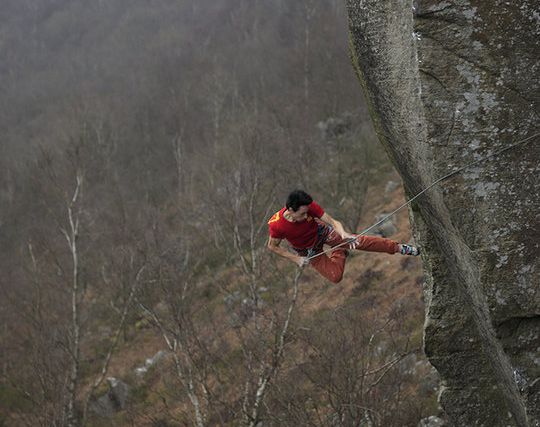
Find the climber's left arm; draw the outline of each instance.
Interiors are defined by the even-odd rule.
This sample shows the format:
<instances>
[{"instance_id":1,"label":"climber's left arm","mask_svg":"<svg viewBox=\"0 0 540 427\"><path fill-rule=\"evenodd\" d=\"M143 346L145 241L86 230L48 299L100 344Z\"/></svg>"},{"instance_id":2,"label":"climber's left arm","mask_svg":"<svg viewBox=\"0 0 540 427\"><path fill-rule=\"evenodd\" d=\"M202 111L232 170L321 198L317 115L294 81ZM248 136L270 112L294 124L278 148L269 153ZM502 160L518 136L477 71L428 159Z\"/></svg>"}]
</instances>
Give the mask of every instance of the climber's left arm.
<instances>
[{"instance_id":1,"label":"climber's left arm","mask_svg":"<svg viewBox=\"0 0 540 427\"><path fill-rule=\"evenodd\" d=\"M338 234L344 239L346 239L355 238L356 236L347 232L344 228L341 222L335 219L325 212L320 219L327 224L333 227Z\"/></svg>"}]
</instances>

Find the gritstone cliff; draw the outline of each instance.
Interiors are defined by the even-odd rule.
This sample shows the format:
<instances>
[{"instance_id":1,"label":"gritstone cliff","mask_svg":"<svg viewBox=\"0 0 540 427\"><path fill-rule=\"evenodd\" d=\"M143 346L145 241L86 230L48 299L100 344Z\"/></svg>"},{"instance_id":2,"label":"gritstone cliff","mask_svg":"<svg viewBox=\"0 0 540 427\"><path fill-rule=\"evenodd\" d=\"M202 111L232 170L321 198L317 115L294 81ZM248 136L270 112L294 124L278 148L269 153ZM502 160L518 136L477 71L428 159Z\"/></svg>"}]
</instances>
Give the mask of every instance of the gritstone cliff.
<instances>
[{"instance_id":1,"label":"gritstone cliff","mask_svg":"<svg viewBox=\"0 0 540 427\"><path fill-rule=\"evenodd\" d=\"M433 189L412 205L410 211L416 238L424 250L426 313L424 340L425 352L443 379L440 402L454 424L462 426L540 426L540 184L540 137L528 144L486 161ZM514 2L490 1L450 1L347 0L352 61L369 101L377 132L402 177L408 195L412 196L446 173L538 132L540 95L540 29L538 3L533 0Z\"/></svg>"}]
</instances>

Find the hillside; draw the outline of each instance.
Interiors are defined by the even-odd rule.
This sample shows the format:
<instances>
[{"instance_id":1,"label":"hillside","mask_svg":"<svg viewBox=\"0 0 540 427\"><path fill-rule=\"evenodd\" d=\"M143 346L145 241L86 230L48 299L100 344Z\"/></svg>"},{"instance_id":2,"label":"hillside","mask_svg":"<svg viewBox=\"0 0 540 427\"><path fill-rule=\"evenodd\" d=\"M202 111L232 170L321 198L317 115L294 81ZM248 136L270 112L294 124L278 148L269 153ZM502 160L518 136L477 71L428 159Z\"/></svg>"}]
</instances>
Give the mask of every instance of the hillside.
<instances>
[{"instance_id":1,"label":"hillside","mask_svg":"<svg viewBox=\"0 0 540 427\"><path fill-rule=\"evenodd\" d=\"M438 377L421 352L424 309L422 301L422 276L420 263L414 259L363 252L358 252L348 262L345 279L336 286L322 279L311 269L306 270L300 284L300 294L294 316L294 324L283 366L275 381L279 391L270 392L268 405L272 408L265 417L268 425L308 425L313 422L327 425L339 406L350 402L372 408L377 425L414 426L422 418L437 413L436 396ZM168 348L159 331L141 318L138 328L119 349L108 375L127 382L133 390L124 409L112 418L96 418L90 425L171 425L191 425L191 412L186 400L178 398L177 382L168 378L175 377L173 361L169 355L157 362L142 378L134 373L136 369L145 365L145 360ZM236 291L245 292L245 287L234 285L226 292L220 291L206 301L200 309L210 316L214 325L228 325L219 331L226 336L222 345L241 362L239 345L225 300ZM386 194L380 185L368 193L369 206L363 217L362 226L366 226L377 214L395 209L403 201L403 192L398 188ZM234 400L242 386L239 379L227 378L222 390L228 401L222 403L221 419L210 420L209 425L235 425L238 420ZM403 212L394 221L398 232L391 237L401 241L410 241L407 213ZM237 283L243 281L234 270L214 273L215 281ZM363 415L357 409L341 408L343 419L351 421ZM380 384L368 391L368 386L383 374ZM283 406L284 400L295 407L294 412ZM366 342L373 334L375 338L372 349ZM310 396L312 407L306 407L305 394ZM347 383L349 378L355 378L356 386ZM262 300L273 295L270 289ZM327 378L327 369L335 371ZM363 390L360 384L361 380L367 383ZM381 367L391 368L386 373ZM386 324L384 331L378 330Z\"/></svg>"},{"instance_id":2,"label":"hillside","mask_svg":"<svg viewBox=\"0 0 540 427\"><path fill-rule=\"evenodd\" d=\"M374 216L403 202L401 188L385 191L388 180L398 180L375 135L348 56L345 6L330 0L296 2L236 0L130 1L7 0L0 18L0 182L0 341L0 426L154 425L311 425L348 424L362 420L385 426L416 425L422 417L437 413L433 392L437 382L420 353L423 312L419 261L363 253L350 258L345 281L331 286L309 270L295 283L295 268L266 251L268 217L281 207L290 189L304 188L351 231L372 223ZM141 379L134 371L162 349L164 358ZM110 376L123 381L114 387L131 390L106 401ZM400 214L396 239L409 240L406 214Z\"/></svg>"}]
</instances>

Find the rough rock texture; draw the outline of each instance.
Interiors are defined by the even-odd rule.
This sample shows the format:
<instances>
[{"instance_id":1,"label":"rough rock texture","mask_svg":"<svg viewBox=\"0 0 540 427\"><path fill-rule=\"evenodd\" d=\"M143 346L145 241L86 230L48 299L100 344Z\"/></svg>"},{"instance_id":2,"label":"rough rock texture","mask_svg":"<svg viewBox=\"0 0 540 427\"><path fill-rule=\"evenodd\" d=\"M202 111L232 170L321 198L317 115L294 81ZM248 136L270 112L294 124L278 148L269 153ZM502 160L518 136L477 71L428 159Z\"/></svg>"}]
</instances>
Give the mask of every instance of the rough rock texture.
<instances>
[{"instance_id":1,"label":"rough rock texture","mask_svg":"<svg viewBox=\"0 0 540 427\"><path fill-rule=\"evenodd\" d=\"M379 236L387 238L393 235L398 231L396 226L391 217L376 227L372 230L373 234L379 235ZM381 221L386 218L389 214L389 212L383 212L375 216L375 223Z\"/></svg>"},{"instance_id":2,"label":"rough rock texture","mask_svg":"<svg viewBox=\"0 0 540 427\"><path fill-rule=\"evenodd\" d=\"M108 377L107 380L109 384L109 391L92 403L91 410L99 416L104 417L113 417L115 413L125 408L126 403L130 392L130 387L122 381L112 377Z\"/></svg>"},{"instance_id":3,"label":"rough rock texture","mask_svg":"<svg viewBox=\"0 0 540 427\"><path fill-rule=\"evenodd\" d=\"M426 193L410 209L416 240L424 247L423 260L427 279L426 292L425 352L444 380L440 402L454 424L461 426L540 426L540 306L540 137L532 135L538 133L540 93L539 70L539 17L537 1L452 1L348 0L352 61L370 103L377 133L401 175L408 195L412 196L448 172L529 137L528 143L483 162Z\"/></svg>"},{"instance_id":4,"label":"rough rock texture","mask_svg":"<svg viewBox=\"0 0 540 427\"><path fill-rule=\"evenodd\" d=\"M430 416L430 417L423 419L419 422L418 427L443 427L447 424L441 419L435 416Z\"/></svg>"}]
</instances>

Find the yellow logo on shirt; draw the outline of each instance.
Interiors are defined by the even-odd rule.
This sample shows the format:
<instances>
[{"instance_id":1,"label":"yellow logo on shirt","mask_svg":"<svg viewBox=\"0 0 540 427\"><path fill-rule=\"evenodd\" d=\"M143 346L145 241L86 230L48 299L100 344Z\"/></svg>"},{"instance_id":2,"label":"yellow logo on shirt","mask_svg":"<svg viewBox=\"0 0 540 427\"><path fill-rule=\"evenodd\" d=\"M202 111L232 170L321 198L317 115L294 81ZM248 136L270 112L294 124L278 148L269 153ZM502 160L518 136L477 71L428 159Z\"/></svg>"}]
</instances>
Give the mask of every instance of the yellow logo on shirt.
<instances>
[{"instance_id":1,"label":"yellow logo on shirt","mask_svg":"<svg viewBox=\"0 0 540 427\"><path fill-rule=\"evenodd\" d=\"M279 211L277 212L272 216L268 222L268 224L270 224L279 220L280 216L279 218Z\"/></svg>"}]
</instances>

